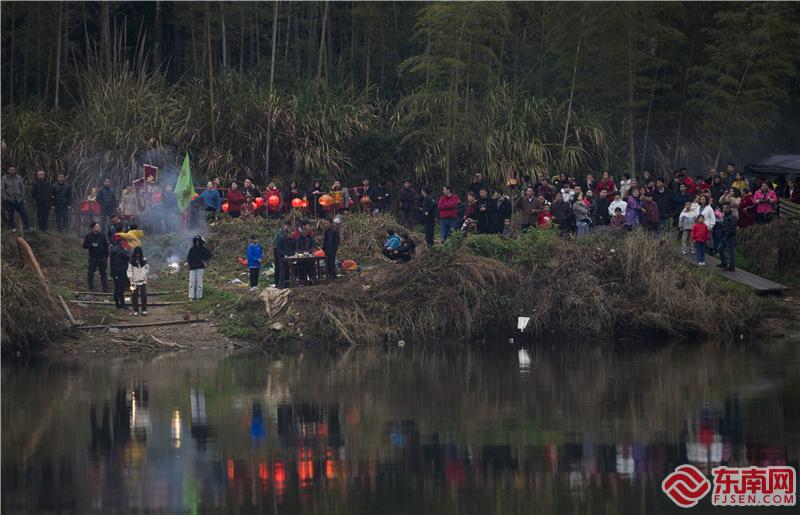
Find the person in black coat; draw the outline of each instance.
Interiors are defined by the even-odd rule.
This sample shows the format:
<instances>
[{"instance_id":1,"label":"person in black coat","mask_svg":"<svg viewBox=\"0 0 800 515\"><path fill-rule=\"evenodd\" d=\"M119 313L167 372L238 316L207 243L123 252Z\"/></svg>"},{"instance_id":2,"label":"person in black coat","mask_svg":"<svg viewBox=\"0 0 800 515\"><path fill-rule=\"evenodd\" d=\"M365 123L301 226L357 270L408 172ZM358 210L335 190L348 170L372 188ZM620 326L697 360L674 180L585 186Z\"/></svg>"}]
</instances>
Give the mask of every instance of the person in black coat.
<instances>
[{"instance_id":1,"label":"person in black coat","mask_svg":"<svg viewBox=\"0 0 800 515\"><path fill-rule=\"evenodd\" d=\"M416 210L417 195L416 191L412 188L410 180L405 180L403 185L398 194L398 204L399 220L404 226L409 227L413 224L413 216Z\"/></svg>"},{"instance_id":2,"label":"person in black coat","mask_svg":"<svg viewBox=\"0 0 800 515\"><path fill-rule=\"evenodd\" d=\"M72 202L72 186L66 183L66 179L65 174L61 173L57 175L57 181L52 187L51 191L55 214L56 227L59 232L69 229L69 212Z\"/></svg>"},{"instance_id":3,"label":"person in black coat","mask_svg":"<svg viewBox=\"0 0 800 515\"><path fill-rule=\"evenodd\" d=\"M117 202L115 193L111 187L111 180L108 178L104 178L103 185L96 193L96 200L101 208L102 219L107 220L116 210L117 206Z\"/></svg>"},{"instance_id":4,"label":"person in black coat","mask_svg":"<svg viewBox=\"0 0 800 515\"><path fill-rule=\"evenodd\" d=\"M492 196L495 207L493 214L492 227L492 232L500 235L503 231L505 219L511 219L512 211L512 207L510 199L504 195L502 193L499 189L494 189Z\"/></svg>"},{"instance_id":5,"label":"person in black coat","mask_svg":"<svg viewBox=\"0 0 800 515\"><path fill-rule=\"evenodd\" d=\"M430 185L425 185L422 189L420 205L420 218L423 225L426 243L431 248L434 244L434 232L436 217L437 203L431 196L433 190Z\"/></svg>"},{"instance_id":6,"label":"person in black coat","mask_svg":"<svg viewBox=\"0 0 800 515\"><path fill-rule=\"evenodd\" d=\"M488 234L493 232L494 213L496 208L496 202L489 196L487 187L482 186L479 190L479 195L476 208L476 222L478 234Z\"/></svg>"},{"instance_id":7,"label":"person in black coat","mask_svg":"<svg viewBox=\"0 0 800 515\"><path fill-rule=\"evenodd\" d=\"M340 218L336 217L332 222L326 220L326 226L323 235L323 240L322 249L325 253L325 265L328 278L332 279L336 279L336 256L340 243L340 234L339 230Z\"/></svg>"},{"instance_id":8,"label":"person in black coat","mask_svg":"<svg viewBox=\"0 0 800 515\"><path fill-rule=\"evenodd\" d=\"M96 269L99 273L103 292L108 292L107 275L107 261L109 253L109 247L107 237L102 233L100 223L95 221L90 224L91 231L84 237L83 248L88 250L88 270L87 281L89 290L94 290L94 273Z\"/></svg>"},{"instance_id":9,"label":"person in black coat","mask_svg":"<svg viewBox=\"0 0 800 515\"><path fill-rule=\"evenodd\" d=\"M116 308L121 309L125 309L126 307L124 295L130 285L127 276L127 270L130 259L130 255L122 244L122 238L119 236L115 236L110 249L110 265L111 275L114 282L114 290L113 295Z\"/></svg>"},{"instance_id":10,"label":"person in black coat","mask_svg":"<svg viewBox=\"0 0 800 515\"><path fill-rule=\"evenodd\" d=\"M286 284L286 280L288 276L288 270L286 270L282 259L294 253L293 239L289 236L291 225L289 221L285 221L280 229L276 233L273 240L274 275L275 285L278 288L284 288Z\"/></svg>"},{"instance_id":11,"label":"person in black coat","mask_svg":"<svg viewBox=\"0 0 800 515\"><path fill-rule=\"evenodd\" d=\"M659 179L656 182L656 186L652 194L653 200L658 207L660 218L658 234L661 235L666 235L669 228L669 221L671 217L671 213L673 208L673 201L671 192L667 188L663 180Z\"/></svg>"},{"instance_id":12,"label":"person in black coat","mask_svg":"<svg viewBox=\"0 0 800 515\"><path fill-rule=\"evenodd\" d=\"M47 232L48 228L48 221L52 198L52 193L51 186L46 180L45 172L41 170L36 172L34 184L32 186L32 195L35 203L37 215L37 222L39 229L43 232Z\"/></svg>"}]
</instances>

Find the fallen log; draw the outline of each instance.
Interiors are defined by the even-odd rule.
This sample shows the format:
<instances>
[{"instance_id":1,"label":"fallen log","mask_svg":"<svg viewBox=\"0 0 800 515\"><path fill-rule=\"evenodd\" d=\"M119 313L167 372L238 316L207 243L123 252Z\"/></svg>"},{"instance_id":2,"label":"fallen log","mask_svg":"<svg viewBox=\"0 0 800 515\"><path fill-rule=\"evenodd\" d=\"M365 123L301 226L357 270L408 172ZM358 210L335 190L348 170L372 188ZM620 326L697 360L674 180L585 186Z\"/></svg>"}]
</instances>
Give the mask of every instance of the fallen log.
<instances>
[{"instance_id":1,"label":"fallen log","mask_svg":"<svg viewBox=\"0 0 800 515\"><path fill-rule=\"evenodd\" d=\"M86 295L107 296L111 296L114 294L111 292L104 292L82 291L73 291L73 295ZM152 292L148 291L148 296L154 296L174 294L186 294L186 291L179 291L174 291Z\"/></svg>"},{"instance_id":2,"label":"fallen log","mask_svg":"<svg viewBox=\"0 0 800 515\"><path fill-rule=\"evenodd\" d=\"M78 326L76 329L87 330L98 329L117 328L121 329L130 328L137 328L185 324L198 323L207 323L211 321L207 319L198 319L194 320L183 320L165 321L148 323L128 324L117 324L95 325Z\"/></svg>"},{"instance_id":3,"label":"fallen log","mask_svg":"<svg viewBox=\"0 0 800 515\"><path fill-rule=\"evenodd\" d=\"M68 302L75 304L97 305L101 305L112 306L114 303L108 301L78 300L71 300ZM158 301L154 302L148 302L148 307L153 306L164 306L177 305L188 304L188 301L163 301L159 302Z\"/></svg>"},{"instance_id":4,"label":"fallen log","mask_svg":"<svg viewBox=\"0 0 800 515\"><path fill-rule=\"evenodd\" d=\"M31 247L23 237L17 237L18 248L23 258L34 270L46 292L50 294L50 289L40 265ZM53 300L53 304L60 305L64 310L71 325L76 326L77 322L67 305L64 301L62 296L58 295L59 304L56 304L55 300Z\"/></svg>"}]
</instances>

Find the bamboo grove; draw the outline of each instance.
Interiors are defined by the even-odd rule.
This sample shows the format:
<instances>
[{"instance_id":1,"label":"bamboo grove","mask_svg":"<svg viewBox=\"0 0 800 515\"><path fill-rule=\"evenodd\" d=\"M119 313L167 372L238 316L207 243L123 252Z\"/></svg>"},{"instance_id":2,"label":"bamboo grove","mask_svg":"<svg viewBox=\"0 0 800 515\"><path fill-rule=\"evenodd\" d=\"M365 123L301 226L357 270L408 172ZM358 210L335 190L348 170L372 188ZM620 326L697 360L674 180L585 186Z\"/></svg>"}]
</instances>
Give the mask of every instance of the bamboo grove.
<instances>
[{"instance_id":1,"label":"bamboo grove","mask_svg":"<svg viewBox=\"0 0 800 515\"><path fill-rule=\"evenodd\" d=\"M384 178L394 183L407 176L436 183L461 182L478 170L498 181L509 177L607 169L617 172L666 171L682 165L713 168L728 159L739 162L773 152L798 151L800 124L800 3L539 3L285 2L2 2L2 158L26 171L42 168L51 173L66 171L81 188L95 184L102 173L125 182L143 161L172 163L187 150L197 171L208 176L294 177Z\"/></svg>"}]
</instances>

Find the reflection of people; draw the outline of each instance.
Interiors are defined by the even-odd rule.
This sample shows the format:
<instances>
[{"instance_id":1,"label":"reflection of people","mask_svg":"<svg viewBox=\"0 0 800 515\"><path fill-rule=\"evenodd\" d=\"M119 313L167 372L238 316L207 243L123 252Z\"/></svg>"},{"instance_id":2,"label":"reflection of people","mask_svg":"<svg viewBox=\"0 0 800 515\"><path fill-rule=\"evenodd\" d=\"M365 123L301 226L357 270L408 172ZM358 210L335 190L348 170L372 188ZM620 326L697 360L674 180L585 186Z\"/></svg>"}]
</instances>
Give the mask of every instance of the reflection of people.
<instances>
[{"instance_id":1,"label":"reflection of people","mask_svg":"<svg viewBox=\"0 0 800 515\"><path fill-rule=\"evenodd\" d=\"M204 449L210 437L214 435L215 431L213 427L208 423L206 409L204 391L200 390L190 389L190 431L192 436L196 441L198 449Z\"/></svg>"},{"instance_id":2,"label":"reflection of people","mask_svg":"<svg viewBox=\"0 0 800 515\"><path fill-rule=\"evenodd\" d=\"M90 449L94 454L98 451L106 451L110 449L111 445L110 409L108 404L104 403L102 411L102 424L98 427L96 409L96 405L93 401L90 406L90 419L91 441Z\"/></svg>"}]
</instances>

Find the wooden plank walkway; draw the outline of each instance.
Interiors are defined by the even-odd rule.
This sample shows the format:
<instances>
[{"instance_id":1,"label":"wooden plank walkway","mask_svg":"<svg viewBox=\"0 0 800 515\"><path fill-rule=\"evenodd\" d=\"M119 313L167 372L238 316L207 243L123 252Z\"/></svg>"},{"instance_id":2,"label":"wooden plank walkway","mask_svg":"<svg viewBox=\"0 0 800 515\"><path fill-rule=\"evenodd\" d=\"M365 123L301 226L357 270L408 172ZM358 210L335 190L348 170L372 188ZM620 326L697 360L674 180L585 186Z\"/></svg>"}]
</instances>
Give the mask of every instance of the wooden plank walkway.
<instances>
[{"instance_id":1,"label":"wooden plank walkway","mask_svg":"<svg viewBox=\"0 0 800 515\"><path fill-rule=\"evenodd\" d=\"M717 267L720 262L718 258L705 254L705 261L708 266L698 268L705 269L712 272L717 273L730 280L750 287L760 294L782 294L787 287L736 267L736 272L729 272ZM688 254L683 256L694 265L696 266L696 259L694 254Z\"/></svg>"}]
</instances>

